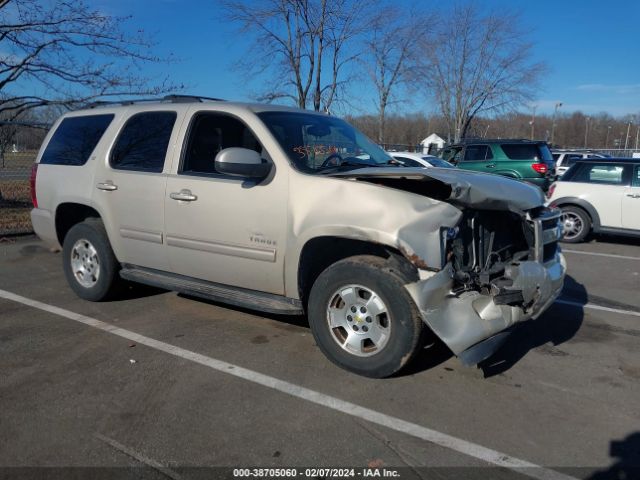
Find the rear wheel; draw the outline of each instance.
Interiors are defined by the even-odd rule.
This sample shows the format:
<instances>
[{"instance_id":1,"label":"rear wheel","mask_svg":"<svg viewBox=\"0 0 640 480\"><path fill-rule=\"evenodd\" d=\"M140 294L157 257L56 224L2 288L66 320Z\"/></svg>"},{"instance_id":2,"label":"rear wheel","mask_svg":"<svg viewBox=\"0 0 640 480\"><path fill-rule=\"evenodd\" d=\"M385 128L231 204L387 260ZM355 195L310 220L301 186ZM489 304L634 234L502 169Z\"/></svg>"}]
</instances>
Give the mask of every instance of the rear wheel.
<instances>
[{"instance_id":1,"label":"rear wheel","mask_svg":"<svg viewBox=\"0 0 640 480\"><path fill-rule=\"evenodd\" d=\"M66 279L70 286L79 297L92 301L100 301L108 299L115 294L122 282L118 275L119 264L110 245L104 226L99 219L89 219L75 225L71 228L65 237L63 244L63 266Z\"/></svg>"},{"instance_id":2,"label":"rear wheel","mask_svg":"<svg viewBox=\"0 0 640 480\"><path fill-rule=\"evenodd\" d=\"M357 256L342 260L328 267L318 278L312 287L308 306L309 322L315 339L320 349L332 362L345 369L364 376L380 378L392 375L409 362L418 349L423 325L420 315L404 286L412 281L401 269L395 268L385 259L372 256Z\"/></svg>"},{"instance_id":3,"label":"rear wheel","mask_svg":"<svg viewBox=\"0 0 640 480\"><path fill-rule=\"evenodd\" d=\"M591 230L591 219L587 212L581 208L573 206L560 207L562 209L561 221L563 228L563 241L567 243L578 243L583 241L587 236Z\"/></svg>"}]
</instances>

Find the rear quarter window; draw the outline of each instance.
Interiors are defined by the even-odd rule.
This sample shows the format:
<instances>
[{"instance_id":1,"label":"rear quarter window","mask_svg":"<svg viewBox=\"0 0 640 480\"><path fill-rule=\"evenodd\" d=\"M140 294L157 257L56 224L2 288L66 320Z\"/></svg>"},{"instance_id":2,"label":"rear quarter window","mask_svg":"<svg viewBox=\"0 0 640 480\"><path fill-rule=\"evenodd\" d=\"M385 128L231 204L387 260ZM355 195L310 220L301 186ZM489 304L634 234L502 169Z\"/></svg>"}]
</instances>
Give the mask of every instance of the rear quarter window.
<instances>
[{"instance_id":1,"label":"rear quarter window","mask_svg":"<svg viewBox=\"0 0 640 480\"><path fill-rule=\"evenodd\" d=\"M507 157L512 160L532 160L553 162L553 158L548 150L548 147L535 144L500 144L501 148Z\"/></svg>"},{"instance_id":2,"label":"rear quarter window","mask_svg":"<svg viewBox=\"0 0 640 480\"><path fill-rule=\"evenodd\" d=\"M93 115L70 117L63 119L52 136L42 155L40 163L45 164L76 166L84 165L87 161L113 119L114 114L103 114L101 115Z\"/></svg>"}]
</instances>

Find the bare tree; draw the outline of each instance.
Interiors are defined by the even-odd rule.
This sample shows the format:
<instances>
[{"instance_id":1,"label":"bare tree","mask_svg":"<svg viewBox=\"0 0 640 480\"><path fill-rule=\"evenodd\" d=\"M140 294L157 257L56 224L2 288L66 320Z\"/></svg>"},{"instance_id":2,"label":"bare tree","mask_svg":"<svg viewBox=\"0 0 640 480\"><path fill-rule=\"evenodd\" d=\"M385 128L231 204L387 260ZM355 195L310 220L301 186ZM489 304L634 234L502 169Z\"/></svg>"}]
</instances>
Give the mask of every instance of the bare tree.
<instances>
[{"instance_id":1,"label":"bare tree","mask_svg":"<svg viewBox=\"0 0 640 480\"><path fill-rule=\"evenodd\" d=\"M409 14L395 6L387 6L379 11L372 20L369 27L369 33L365 41L365 54L361 59L375 87L378 113L378 125L377 138L379 143L385 143L385 123L387 107L400 100L396 94L397 90L408 78L408 74L414 66L418 38L415 34L416 16Z\"/></svg>"},{"instance_id":2,"label":"bare tree","mask_svg":"<svg viewBox=\"0 0 640 480\"><path fill-rule=\"evenodd\" d=\"M531 45L522 34L525 30L517 14L504 11L482 14L473 3L459 4L440 22L436 24L429 42L424 49L426 61L421 79L436 99L442 114L448 121L449 138L457 141L466 136L472 120L478 114L490 114L515 108L531 100L545 69L544 64L533 62Z\"/></svg>"},{"instance_id":3,"label":"bare tree","mask_svg":"<svg viewBox=\"0 0 640 480\"><path fill-rule=\"evenodd\" d=\"M18 118L23 112L46 105L76 105L102 97L146 95L153 95L175 88L164 80L153 86L150 79L140 74L139 65L162 60L149 53L152 43L142 34L125 34L121 26L126 18L109 16L91 8L81 0L52 0L44 2L37 0L9 0L0 3L0 118L7 120ZM29 93L25 95L26 85Z\"/></svg>"},{"instance_id":4,"label":"bare tree","mask_svg":"<svg viewBox=\"0 0 640 480\"><path fill-rule=\"evenodd\" d=\"M18 129L17 125L9 124L4 125L0 124L0 166L5 169L5 153L13 143Z\"/></svg>"},{"instance_id":5,"label":"bare tree","mask_svg":"<svg viewBox=\"0 0 640 480\"><path fill-rule=\"evenodd\" d=\"M247 70L252 78L256 75L270 80L259 94L259 100L271 101L287 97L302 109L311 104L316 111L330 109L345 80L345 70L357 56L350 48L355 37L363 31L364 24L362 15L371 1L355 2L348 0L267 0L259 3L239 0L227 0L225 6L229 20L239 25L240 31L244 34L252 36L254 41L248 55L239 64Z\"/></svg>"}]
</instances>

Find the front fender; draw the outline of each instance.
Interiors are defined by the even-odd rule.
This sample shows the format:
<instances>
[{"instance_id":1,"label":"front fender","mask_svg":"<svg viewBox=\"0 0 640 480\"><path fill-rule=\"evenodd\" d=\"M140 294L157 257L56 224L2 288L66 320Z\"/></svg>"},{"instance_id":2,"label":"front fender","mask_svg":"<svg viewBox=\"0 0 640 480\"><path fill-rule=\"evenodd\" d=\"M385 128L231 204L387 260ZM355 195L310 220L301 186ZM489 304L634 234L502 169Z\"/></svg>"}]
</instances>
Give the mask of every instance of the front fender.
<instances>
[{"instance_id":1,"label":"front fender","mask_svg":"<svg viewBox=\"0 0 640 480\"><path fill-rule=\"evenodd\" d=\"M329 236L371 242L399 250L410 261L420 269L440 270L444 264L441 249L441 228L456 227L462 215L461 210L447 203L419 195L360 181L331 178L317 178L299 175L295 182L291 182L290 216L285 263L285 291L288 296L298 298L298 274L299 260L305 244L315 238Z\"/></svg>"}]
</instances>

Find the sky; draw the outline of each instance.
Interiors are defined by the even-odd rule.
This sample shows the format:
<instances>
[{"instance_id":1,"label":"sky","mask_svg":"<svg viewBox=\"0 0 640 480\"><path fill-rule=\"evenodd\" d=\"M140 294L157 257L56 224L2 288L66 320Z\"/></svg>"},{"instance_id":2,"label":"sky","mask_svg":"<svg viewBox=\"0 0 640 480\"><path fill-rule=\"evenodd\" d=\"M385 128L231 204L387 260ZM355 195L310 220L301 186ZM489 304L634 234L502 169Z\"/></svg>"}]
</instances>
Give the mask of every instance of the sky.
<instances>
[{"instance_id":1,"label":"sky","mask_svg":"<svg viewBox=\"0 0 640 480\"><path fill-rule=\"evenodd\" d=\"M561 112L581 111L587 114L606 112L618 116L640 112L640 0L483 0L476 3L482 8L515 8L521 12L524 26L534 46L534 61L545 61L550 68L542 82L542 88L535 103L538 113L552 113L555 103L562 102ZM161 55L172 54L181 60L173 65L154 65L147 67L153 76L167 75L175 84L186 84L185 92L240 101L253 100L256 84L245 78L243 73L233 66L241 59L246 59L250 42L222 17L220 2L212 0L86 0L89 5L111 15L132 16L122 27L134 31L143 30L155 40L157 52ZM436 106L426 99L417 99L401 106L402 111L432 113ZM374 112L373 89L364 85L359 90L363 96L359 99L360 111L351 113ZM426 9L451 3L447 0L431 0L427 3L417 0L412 3Z\"/></svg>"}]
</instances>

